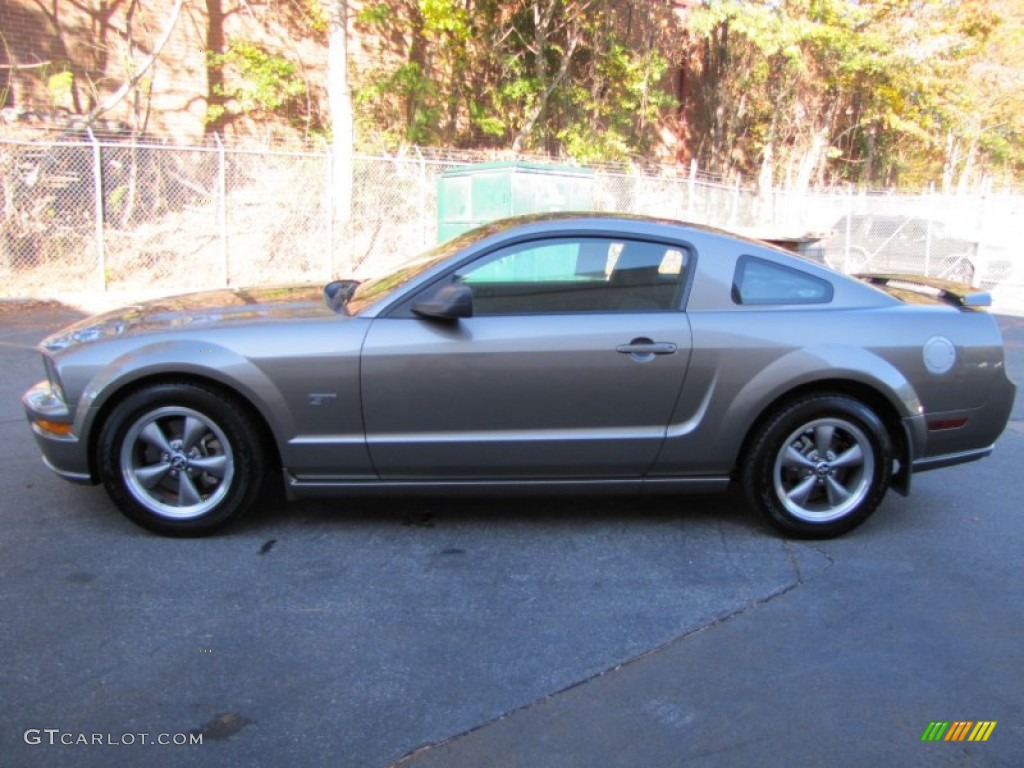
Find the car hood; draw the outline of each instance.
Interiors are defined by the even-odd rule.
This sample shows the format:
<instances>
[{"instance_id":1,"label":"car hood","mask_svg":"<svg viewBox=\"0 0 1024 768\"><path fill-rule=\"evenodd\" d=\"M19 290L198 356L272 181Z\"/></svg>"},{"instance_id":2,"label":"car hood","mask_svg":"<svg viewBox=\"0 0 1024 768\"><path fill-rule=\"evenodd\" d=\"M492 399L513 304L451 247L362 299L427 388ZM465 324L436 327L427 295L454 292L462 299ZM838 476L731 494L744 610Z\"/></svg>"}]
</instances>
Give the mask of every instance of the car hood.
<instances>
[{"instance_id":1,"label":"car hood","mask_svg":"<svg viewBox=\"0 0 1024 768\"><path fill-rule=\"evenodd\" d=\"M340 317L337 313L325 305L321 286L302 285L254 289L226 289L175 296L139 303L84 319L45 339L41 345L46 350L56 352L72 346L109 338L144 334L197 326L214 327L265 320L297 319L319 317Z\"/></svg>"}]
</instances>

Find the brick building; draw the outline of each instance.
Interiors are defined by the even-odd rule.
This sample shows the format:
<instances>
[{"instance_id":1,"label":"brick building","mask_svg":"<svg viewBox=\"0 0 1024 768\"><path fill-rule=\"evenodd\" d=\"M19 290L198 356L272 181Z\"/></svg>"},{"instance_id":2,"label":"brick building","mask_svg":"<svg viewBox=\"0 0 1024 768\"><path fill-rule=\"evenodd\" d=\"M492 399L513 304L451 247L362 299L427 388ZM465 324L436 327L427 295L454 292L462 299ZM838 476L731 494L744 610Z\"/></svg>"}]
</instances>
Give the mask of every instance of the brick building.
<instances>
[{"instance_id":1,"label":"brick building","mask_svg":"<svg viewBox=\"0 0 1024 768\"><path fill-rule=\"evenodd\" d=\"M0 0L0 104L6 131L26 132L74 127L75 120L115 93L132 75L151 52L170 21L173 3L142 3L137 0L102 2L91 0ZM208 108L228 101L218 86L222 78L217 68L209 66L208 52L225 53L232 40L246 40L294 65L313 98L305 99L308 109L317 109L326 65L326 40L301 13L301 4L279 3L259 5L231 0L194 0L185 4L162 51L133 91L94 126L98 133L141 133L178 142L195 142L215 132L231 138L233 134L253 135L255 125L243 115L214 118ZM301 118L288 127L278 126L276 138L301 136ZM276 132L272 126L260 125L264 134Z\"/></svg>"}]
</instances>

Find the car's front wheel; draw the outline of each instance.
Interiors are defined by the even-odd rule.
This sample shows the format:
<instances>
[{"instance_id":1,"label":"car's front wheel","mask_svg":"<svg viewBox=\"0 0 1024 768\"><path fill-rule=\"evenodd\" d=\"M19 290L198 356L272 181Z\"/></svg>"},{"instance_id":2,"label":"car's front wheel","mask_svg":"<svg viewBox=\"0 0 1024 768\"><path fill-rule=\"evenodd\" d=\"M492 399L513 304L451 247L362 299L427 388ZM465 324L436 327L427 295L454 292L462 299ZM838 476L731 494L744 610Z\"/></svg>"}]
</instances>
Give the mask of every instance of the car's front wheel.
<instances>
[{"instance_id":1,"label":"car's front wheel","mask_svg":"<svg viewBox=\"0 0 1024 768\"><path fill-rule=\"evenodd\" d=\"M889 484L892 468L892 444L884 425L875 413L861 401L842 395L825 394L805 396L784 406L771 416L755 435L741 476L748 497L773 526L788 535L801 538L829 538L849 531L867 519L882 501Z\"/></svg>"},{"instance_id":2,"label":"car's front wheel","mask_svg":"<svg viewBox=\"0 0 1024 768\"><path fill-rule=\"evenodd\" d=\"M98 464L105 489L118 508L131 520L151 530L165 535L192 536L209 534L241 516L255 501L264 475L264 458L258 431L246 411L231 398L213 388L190 381L152 384L132 393L116 405L103 425L98 442Z\"/></svg>"}]
</instances>

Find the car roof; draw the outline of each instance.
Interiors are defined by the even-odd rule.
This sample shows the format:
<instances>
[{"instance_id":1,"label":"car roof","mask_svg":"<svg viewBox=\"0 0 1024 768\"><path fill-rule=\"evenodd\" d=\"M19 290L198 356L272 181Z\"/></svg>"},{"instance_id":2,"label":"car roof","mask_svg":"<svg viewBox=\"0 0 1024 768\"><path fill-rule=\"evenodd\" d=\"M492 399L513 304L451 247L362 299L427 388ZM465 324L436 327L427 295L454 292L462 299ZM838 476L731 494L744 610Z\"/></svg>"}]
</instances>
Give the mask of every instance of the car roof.
<instances>
[{"instance_id":1,"label":"car roof","mask_svg":"<svg viewBox=\"0 0 1024 768\"><path fill-rule=\"evenodd\" d=\"M524 214L495 220L481 227L481 240L490 235L502 234L517 227L524 227L524 233L541 234L547 228L553 232L572 231L572 224L614 229L616 223L643 225L653 228L666 228L660 234L669 235L671 230L681 230L728 238L740 242L794 256L798 255L766 241L702 223L642 214L589 211L560 211Z\"/></svg>"}]
</instances>

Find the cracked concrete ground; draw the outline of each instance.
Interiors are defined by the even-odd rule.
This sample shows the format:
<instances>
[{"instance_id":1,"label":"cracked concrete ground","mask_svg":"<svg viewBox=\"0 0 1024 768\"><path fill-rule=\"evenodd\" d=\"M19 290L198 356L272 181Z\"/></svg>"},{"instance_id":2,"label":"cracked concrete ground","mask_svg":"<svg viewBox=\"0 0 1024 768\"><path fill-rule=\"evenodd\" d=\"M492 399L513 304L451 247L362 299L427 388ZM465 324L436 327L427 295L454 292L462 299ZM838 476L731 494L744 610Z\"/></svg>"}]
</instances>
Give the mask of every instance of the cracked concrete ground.
<instances>
[{"instance_id":1,"label":"cracked concrete ground","mask_svg":"<svg viewBox=\"0 0 1024 768\"><path fill-rule=\"evenodd\" d=\"M174 541L149 536L118 516L100 490L63 484L41 465L22 418L17 395L42 375L33 343L75 315L56 307L0 315L0 484L6 527L0 542L0 652L6 667L0 679L0 749L4 765L206 765L471 766L848 765L1017 765L1024 746L1020 512L1024 408L989 460L919 476L909 500L892 494L868 524L842 539L815 544L784 542L744 511L738 494L704 498L375 501L282 505L274 498L234 532L210 540ZM27 728L57 728L70 733L202 733L202 747L26 745L22 735ZM930 720L997 719L992 738L984 744L921 744L920 737ZM1011 375L1021 385L1024 369L1024 319L1004 319Z\"/></svg>"},{"instance_id":2,"label":"cracked concrete ground","mask_svg":"<svg viewBox=\"0 0 1024 768\"><path fill-rule=\"evenodd\" d=\"M799 584L617 668L445 742L416 750L395 763L416 768L472 766L720 766L783 765L1017 766L1024 751L1024 617L1019 560L1024 534L1012 490L997 492L1016 471L1024 445L1024 424L1017 422L1004 437L1000 453L989 463L951 470L949 486L920 478L913 502L887 510L884 531L873 523L867 531L821 545L821 556L832 564L817 568ZM988 743L921 743L922 732L932 720L997 720L997 725Z\"/></svg>"}]
</instances>

